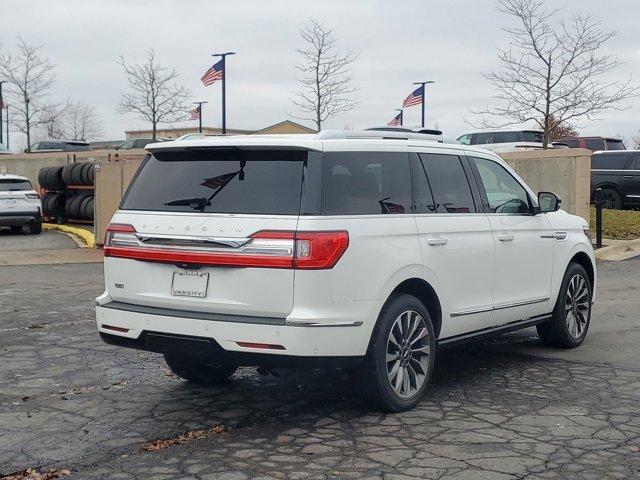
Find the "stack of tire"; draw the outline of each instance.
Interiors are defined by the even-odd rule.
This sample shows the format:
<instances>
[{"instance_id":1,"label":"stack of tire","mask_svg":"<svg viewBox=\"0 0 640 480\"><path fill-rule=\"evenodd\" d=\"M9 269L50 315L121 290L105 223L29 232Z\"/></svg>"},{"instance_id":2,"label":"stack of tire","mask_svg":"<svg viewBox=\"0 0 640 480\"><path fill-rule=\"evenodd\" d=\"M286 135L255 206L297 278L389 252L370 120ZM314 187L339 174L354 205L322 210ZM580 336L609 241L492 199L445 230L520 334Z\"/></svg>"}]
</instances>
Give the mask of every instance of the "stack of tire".
<instances>
[{"instance_id":1,"label":"stack of tire","mask_svg":"<svg viewBox=\"0 0 640 480\"><path fill-rule=\"evenodd\" d=\"M93 190L74 189L74 187L81 186L93 186L95 178L94 164L91 162L82 162L69 164L62 168L61 177L67 188L67 193L65 205L64 204L65 215L68 219L85 220L93 220L94 216L94 197Z\"/></svg>"},{"instance_id":2,"label":"stack of tire","mask_svg":"<svg viewBox=\"0 0 640 480\"><path fill-rule=\"evenodd\" d=\"M43 215L58 218L64 215L65 200L66 198L65 185L62 179L62 173L63 167L59 166L41 168L38 174L38 184L47 191L42 198Z\"/></svg>"},{"instance_id":3,"label":"stack of tire","mask_svg":"<svg viewBox=\"0 0 640 480\"><path fill-rule=\"evenodd\" d=\"M81 162L79 163L72 163L67 165L62 168L61 177L62 180L67 187L74 185L90 186L94 185L95 175L94 164L91 162Z\"/></svg>"},{"instance_id":4,"label":"stack of tire","mask_svg":"<svg viewBox=\"0 0 640 480\"><path fill-rule=\"evenodd\" d=\"M68 219L85 220L93 220L94 216L94 197L93 193L83 192L79 192L67 197L64 207L65 214Z\"/></svg>"}]
</instances>

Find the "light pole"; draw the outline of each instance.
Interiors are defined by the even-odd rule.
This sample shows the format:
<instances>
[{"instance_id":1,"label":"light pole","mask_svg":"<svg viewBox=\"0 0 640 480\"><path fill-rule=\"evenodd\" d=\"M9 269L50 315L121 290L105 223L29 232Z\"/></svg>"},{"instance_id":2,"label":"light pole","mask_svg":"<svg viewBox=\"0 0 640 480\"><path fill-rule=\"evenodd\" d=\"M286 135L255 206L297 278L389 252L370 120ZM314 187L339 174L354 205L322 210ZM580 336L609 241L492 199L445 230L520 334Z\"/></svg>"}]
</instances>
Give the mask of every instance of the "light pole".
<instances>
[{"instance_id":1,"label":"light pole","mask_svg":"<svg viewBox=\"0 0 640 480\"><path fill-rule=\"evenodd\" d=\"M226 56L235 54L235 52L226 52L224 53L212 54L212 56L217 57L221 57L223 74L222 77L222 134L226 134Z\"/></svg>"},{"instance_id":2,"label":"light pole","mask_svg":"<svg viewBox=\"0 0 640 480\"><path fill-rule=\"evenodd\" d=\"M9 105L7 104L5 108L6 108L6 143L5 145L8 150L9 148ZM0 116L1 114L1 108L0 110Z\"/></svg>"},{"instance_id":3,"label":"light pole","mask_svg":"<svg viewBox=\"0 0 640 480\"><path fill-rule=\"evenodd\" d=\"M4 143L3 142L2 121L3 121L2 116L2 110L4 107L2 91L2 84L6 82L7 81L0 80L0 144Z\"/></svg>"},{"instance_id":4,"label":"light pole","mask_svg":"<svg viewBox=\"0 0 640 480\"><path fill-rule=\"evenodd\" d=\"M403 109L395 109L400 112L400 126L403 126Z\"/></svg>"},{"instance_id":5,"label":"light pole","mask_svg":"<svg viewBox=\"0 0 640 480\"><path fill-rule=\"evenodd\" d=\"M202 105L209 102L206 101L198 101L200 102L195 102L193 103L198 105L199 121L199 133L202 133Z\"/></svg>"},{"instance_id":6,"label":"light pole","mask_svg":"<svg viewBox=\"0 0 640 480\"><path fill-rule=\"evenodd\" d=\"M425 86L427 84L431 84L436 83L433 81L426 81L422 82L413 82L413 84L421 85L422 87L422 116L421 125L424 129L425 125L425 95L426 97Z\"/></svg>"}]
</instances>

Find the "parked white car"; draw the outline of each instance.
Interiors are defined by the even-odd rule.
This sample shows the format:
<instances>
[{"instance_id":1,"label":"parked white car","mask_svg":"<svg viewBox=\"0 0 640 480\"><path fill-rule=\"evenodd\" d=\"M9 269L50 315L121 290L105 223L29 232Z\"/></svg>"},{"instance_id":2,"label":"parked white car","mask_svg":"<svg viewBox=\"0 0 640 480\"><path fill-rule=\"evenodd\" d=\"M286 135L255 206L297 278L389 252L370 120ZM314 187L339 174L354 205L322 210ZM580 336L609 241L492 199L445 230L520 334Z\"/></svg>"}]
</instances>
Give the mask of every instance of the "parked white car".
<instances>
[{"instance_id":1,"label":"parked white car","mask_svg":"<svg viewBox=\"0 0 640 480\"><path fill-rule=\"evenodd\" d=\"M8 174L0 174L0 226L9 226L13 232L19 232L23 227L27 227L29 232L33 234L37 234L41 233L42 227L42 206L39 194L34 189L28 178L23 176Z\"/></svg>"},{"instance_id":2,"label":"parked white car","mask_svg":"<svg viewBox=\"0 0 640 480\"><path fill-rule=\"evenodd\" d=\"M588 330L596 280L595 263L586 221L558 209L560 200L552 193L535 194L503 160L486 150L421 140L421 134L377 131L333 132L309 136L237 136L154 144L108 227L105 244L105 292L96 299L97 328L106 343L163 353L170 370L186 380L204 383L221 383L241 365L335 365L350 368L371 405L391 412L414 407L426 391L439 348L536 325L544 343L568 349L581 344Z\"/></svg>"},{"instance_id":3,"label":"parked white car","mask_svg":"<svg viewBox=\"0 0 640 480\"><path fill-rule=\"evenodd\" d=\"M499 153L511 152L523 150L534 150L543 148L543 132L539 130L517 129L512 129L502 128L500 129L490 129L478 130L467 133L457 138L457 142L463 145L469 145ZM549 148L554 148L550 143Z\"/></svg>"}]
</instances>

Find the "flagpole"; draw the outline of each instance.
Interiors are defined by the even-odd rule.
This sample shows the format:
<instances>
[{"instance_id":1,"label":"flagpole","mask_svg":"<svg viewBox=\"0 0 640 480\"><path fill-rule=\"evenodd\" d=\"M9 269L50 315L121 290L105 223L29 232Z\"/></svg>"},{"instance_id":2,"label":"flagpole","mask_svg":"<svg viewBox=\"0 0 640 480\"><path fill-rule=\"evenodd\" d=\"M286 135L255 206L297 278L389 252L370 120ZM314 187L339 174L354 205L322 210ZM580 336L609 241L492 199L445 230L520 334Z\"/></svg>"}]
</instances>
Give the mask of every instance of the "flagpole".
<instances>
[{"instance_id":1,"label":"flagpole","mask_svg":"<svg viewBox=\"0 0 640 480\"><path fill-rule=\"evenodd\" d=\"M198 101L200 102L195 102L193 103L198 105L199 119L199 133L202 133L202 105L209 102L206 101Z\"/></svg>"},{"instance_id":2,"label":"flagpole","mask_svg":"<svg viewBox=\"0 0 640 480\"><path fill-rule=\"evenodd\" d=\"M423 129L425 126L425 102L426 92L425 85L435 83L434 81L425 81L423 82L413 82L414 85L421 85L422 89L422 112L421 125Z\"/></svg>"},{"instance_id":3,"label":"flagpole","mask_svg":"<svg viewBox=\"0 0 640 480\"><path fill-rule=\"evenodd\" d=\"M400 126L403 126L403 109L395 109L400 112Z\"/></svg>"},{"instance_id":4,"label":"flagpole","mask_svg":"<svg viewBox=\"0 0 640 480\"><path fill-rule=\"evenodd\" d=\"M222 127L222 135L226 134L226 56L235 54L235 52L224 52L226 53L212 54L212 56L217 57L221 57L222 65Z\"/></svg>"}]
</instances>

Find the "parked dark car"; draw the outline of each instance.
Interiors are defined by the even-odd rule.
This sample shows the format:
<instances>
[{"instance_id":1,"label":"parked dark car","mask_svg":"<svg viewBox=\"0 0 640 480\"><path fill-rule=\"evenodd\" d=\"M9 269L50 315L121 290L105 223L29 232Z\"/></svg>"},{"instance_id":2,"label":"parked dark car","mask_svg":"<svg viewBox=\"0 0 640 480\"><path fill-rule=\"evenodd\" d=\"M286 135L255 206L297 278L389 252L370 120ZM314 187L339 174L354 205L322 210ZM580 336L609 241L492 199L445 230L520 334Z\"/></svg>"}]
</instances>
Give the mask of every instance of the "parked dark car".
<instances>
[{"instance_id":1,"label":"parked dark car","mask_svg":"<svg viewBox=\"0 0 640 480\"><path fill-rule=\"evenodd\" d=\"M556 140L559 143L565 144L570 148L585 148L593 151L612 150L625 150L626 148L622 140L621 139L593 136L595 137L567 137Z\"/></svg>"},{"instance_id":2,"label":"parked dark car","mask_svg":"<svg viewBox=\"0 0 640 480\"><path fill-rule=\"evenodd\" d=\"M621 209L625 207L640 207L640 150L625 150L621 151L597 152L592 155L591 170L591 196L593 201L596 188L602 188L603 198L605 202L605 208Z\"/></svg>"},{"instance_id":3,"label":"parked dark car","mask_svg":"<svg viewBox=\"0 0 640 480\"><path fill-rule=\"evenodd\" d=\"M35 143L27 150L24 151L28 153L57 152L66 152L87 151L91 150L89 143L84 141L68 140L44 140Z\"/></svg>"},{"instance_id":4,"label":"parked dark car","mask_svg":"<svg viewBox=\"0 0 640 480\"><path fill-rule=\"evenodd\" d=\"M147 144L160 142L165 140L160 138L155 139L149 138L138 138L134 139L131 139L124 142L115 148L119 150L140 149L144 149Z\"/></svg>"}]
</instances>

